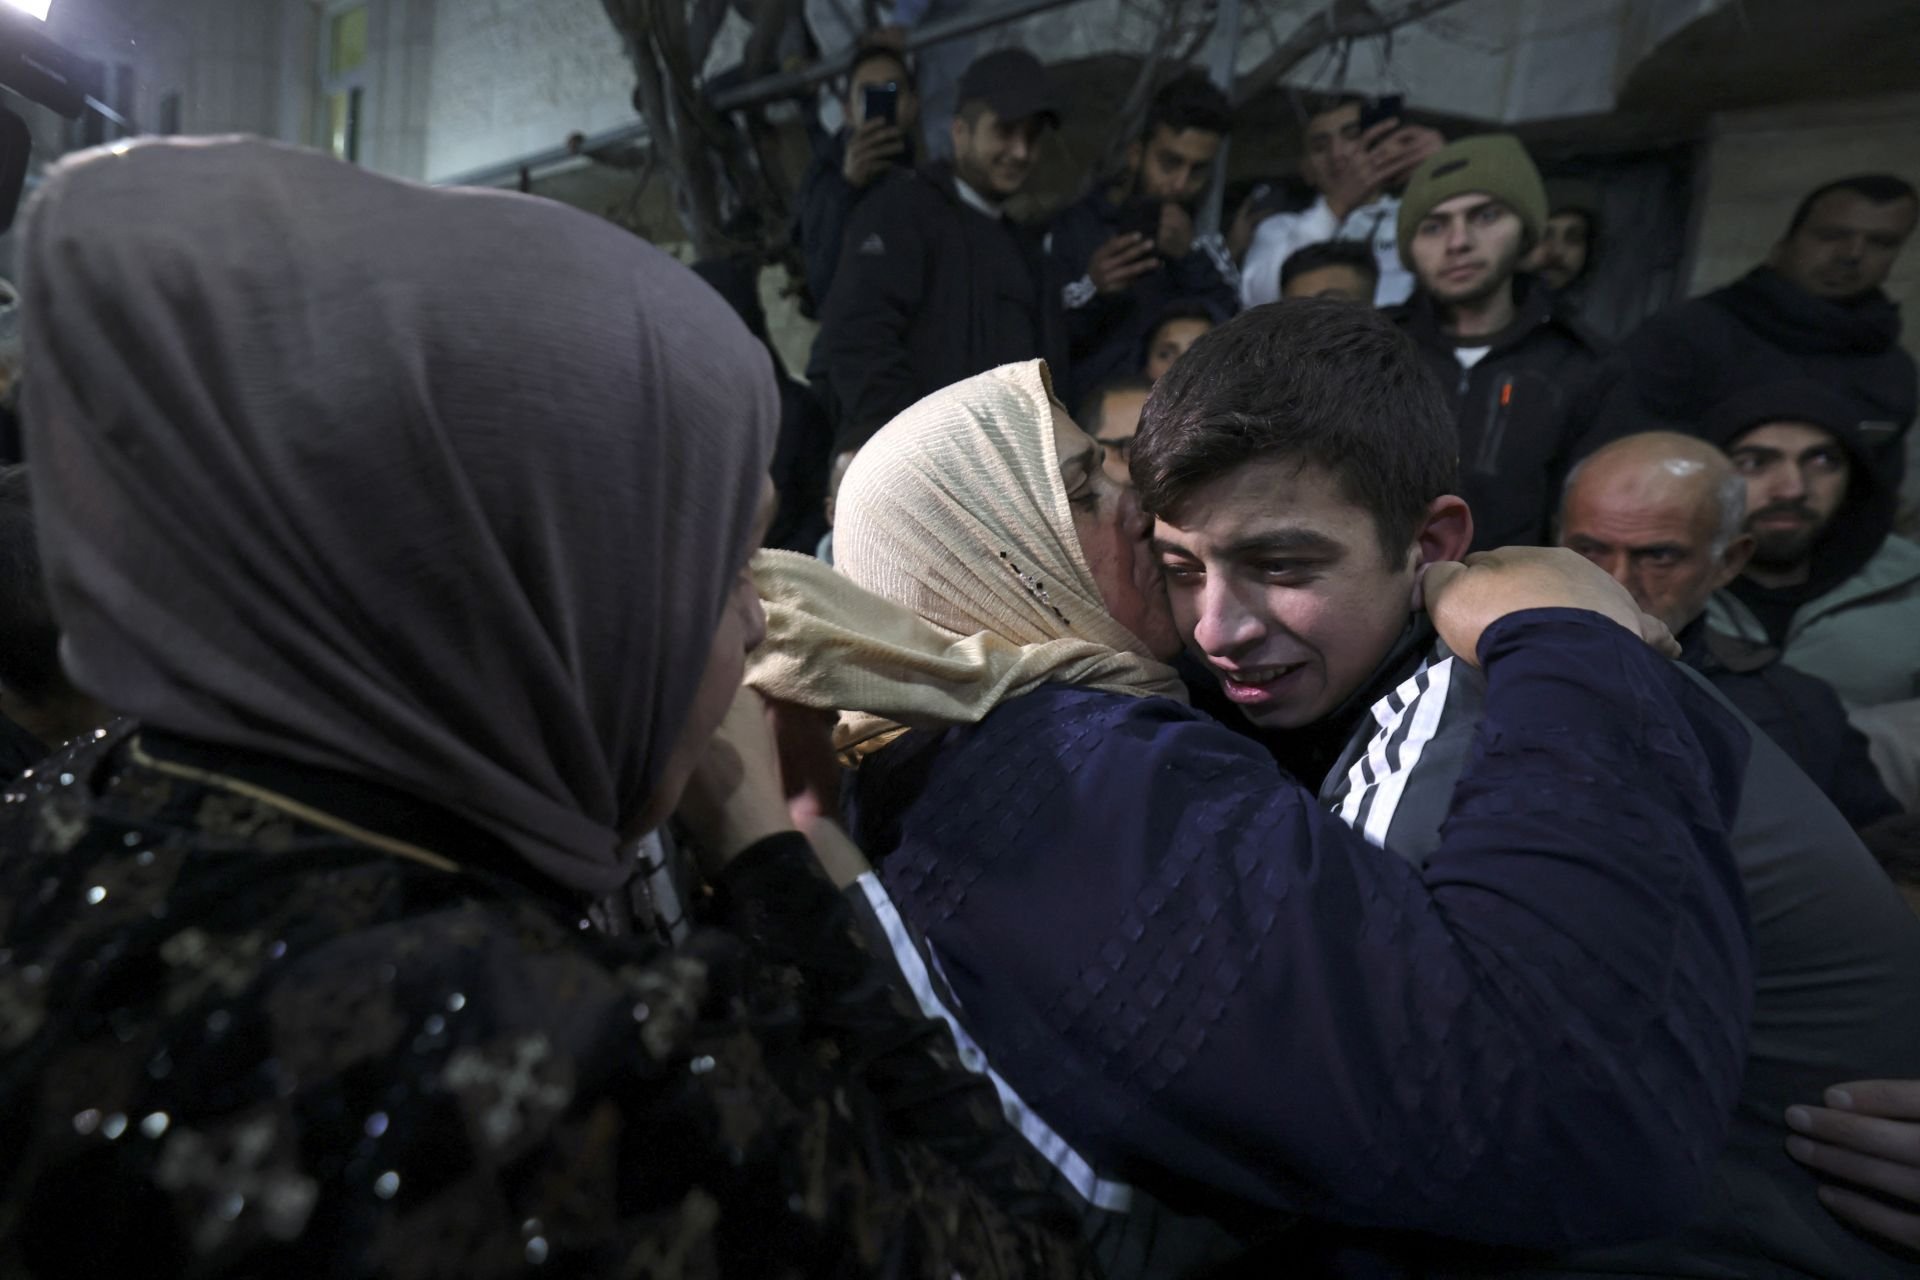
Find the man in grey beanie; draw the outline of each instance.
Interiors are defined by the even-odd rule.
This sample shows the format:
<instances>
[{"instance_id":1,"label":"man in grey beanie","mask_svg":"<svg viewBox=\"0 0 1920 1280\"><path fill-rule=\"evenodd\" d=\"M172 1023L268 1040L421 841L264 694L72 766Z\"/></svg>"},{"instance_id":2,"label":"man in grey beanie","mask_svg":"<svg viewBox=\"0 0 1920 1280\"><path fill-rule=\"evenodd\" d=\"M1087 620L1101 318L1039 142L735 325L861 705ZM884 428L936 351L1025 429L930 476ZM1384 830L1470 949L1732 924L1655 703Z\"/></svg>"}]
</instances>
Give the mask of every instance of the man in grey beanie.
<instances>
[{"instance_id":1,"label":"man in grey beanie","mask_svg":"<svg viewBox=\"0 0 1920 1280\"><path fill-rule=\"evenodd\" d=\"M1398 252L1418 281L1413 297L1390 313L1450 391L1460 436L1461 489L1475 518L1474 549L1547 543L1559 478L1571 466L1574 435L1570 410L1597 370L1603 350L1598 338L1529 276L1519 271L1519 262L1537 241L1548 215L1547 197L1539 173L1519 141L1509 135L1482 135L1454 141L1424 162L1411 178L1398 212Z\"/></svg>"}]
</instances>

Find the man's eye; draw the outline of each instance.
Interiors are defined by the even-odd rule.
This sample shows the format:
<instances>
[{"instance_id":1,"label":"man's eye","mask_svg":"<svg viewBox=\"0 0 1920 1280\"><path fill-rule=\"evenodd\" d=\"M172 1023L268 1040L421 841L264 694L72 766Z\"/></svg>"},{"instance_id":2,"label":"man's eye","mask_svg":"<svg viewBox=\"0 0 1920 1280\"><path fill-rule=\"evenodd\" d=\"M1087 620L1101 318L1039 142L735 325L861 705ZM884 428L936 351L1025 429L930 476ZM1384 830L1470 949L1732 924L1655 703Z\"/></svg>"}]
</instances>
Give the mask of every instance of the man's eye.
<instances>
[{"instance_id":1,"label":"man's eye","mask_svg":"<svg viewBox=\"0 0 1920 1280\"><path fill-rule=\"evenodd\" d=\"M1169 581L1188 581L1201 575L1199 570L1183 563L1162 562L1160 567L1163 574Z\"/></svg>"}]
</instances>

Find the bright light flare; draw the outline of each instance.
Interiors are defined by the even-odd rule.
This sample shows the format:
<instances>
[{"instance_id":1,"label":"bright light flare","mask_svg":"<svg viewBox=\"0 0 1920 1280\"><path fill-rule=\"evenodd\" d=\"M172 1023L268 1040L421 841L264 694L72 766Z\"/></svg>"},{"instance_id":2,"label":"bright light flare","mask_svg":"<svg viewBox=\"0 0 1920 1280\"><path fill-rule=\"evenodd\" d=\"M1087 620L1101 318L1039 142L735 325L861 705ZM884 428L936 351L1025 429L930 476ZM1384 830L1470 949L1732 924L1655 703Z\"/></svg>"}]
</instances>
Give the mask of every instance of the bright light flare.
<instances>
[{"instance_id":1,"label":"bright light flare","mask_svg":"<svg viewBox=\"0 0 1920 1280\"><path fill-rule=\"evenodd\" d=\"M5 5L25 13L34 18L43 21L47 19L52 0L0 0Z\"/></svg>"}]
</instances>

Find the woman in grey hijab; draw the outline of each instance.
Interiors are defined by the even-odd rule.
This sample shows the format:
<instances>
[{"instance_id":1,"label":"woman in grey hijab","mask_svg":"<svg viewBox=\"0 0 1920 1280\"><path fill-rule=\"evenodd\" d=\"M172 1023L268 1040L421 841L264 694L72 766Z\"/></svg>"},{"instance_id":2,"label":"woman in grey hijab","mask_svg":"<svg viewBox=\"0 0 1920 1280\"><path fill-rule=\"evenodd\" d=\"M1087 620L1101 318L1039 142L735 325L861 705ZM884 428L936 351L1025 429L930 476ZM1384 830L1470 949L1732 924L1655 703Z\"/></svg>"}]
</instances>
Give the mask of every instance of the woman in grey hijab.
<instances>
[{"instance_id":1,"label":"woman in grey hijab","mask_svg":"<svg viewBox=\"0 0 1920 1280\"><path fill-rule=\"evenodd\" d=\"M663 254L591 216L520 196L416 188L257 141L120 146L61 165L38 196L25 229L31 382L25 409L42 552L74 682L131 719L30 774L0 811L0 1273L15 1275L660 1275L1051 1274L1076 1267L1070 1233L982 1082L958 1070L947 1034L898 1004L800 835L705 804L702 925L676 947L662 940L623 845L671 813L730 703L763 624L744 562L770 516L765 474L777 408L766 354L714 294Z\"/></svg>"}]
</instances>

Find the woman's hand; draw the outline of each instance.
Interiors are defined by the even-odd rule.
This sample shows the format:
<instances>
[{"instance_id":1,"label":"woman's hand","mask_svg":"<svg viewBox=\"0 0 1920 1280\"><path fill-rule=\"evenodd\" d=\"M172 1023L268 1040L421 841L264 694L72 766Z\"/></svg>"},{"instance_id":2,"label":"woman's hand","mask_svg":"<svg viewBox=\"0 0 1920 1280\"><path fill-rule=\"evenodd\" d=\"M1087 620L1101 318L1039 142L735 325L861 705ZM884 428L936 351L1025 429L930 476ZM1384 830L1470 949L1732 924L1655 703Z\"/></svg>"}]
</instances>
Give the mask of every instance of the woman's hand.
<instances>
[{"instance_id":1,"label":"woman's hand","mask_svg":"<svg viewBox=\"0 0 1920 1280\"><path fill-rule=\"evenodd\" d=\"M821 864L837 887L846 888L871 867L861 852L832 820L839 808L839 767L831 743L834 715L769 700L755 690L742 687L686 787L677 816L697 845L702 874L712 879L737 855L773 834L797 830L806 836Z\"/></svg>"},{"instance_id":2,"label":"woman's hand","mask_svg":"<svg viewBox=\"0 0 1920 1280\"><path fill-rule=\"evenodd\" d=\"M1826 1106L1789 1107L1785 1118L1796 1134L1786 1140L1789 1155L1833 1179L1819 1186L1820 1201L1836 1216L1862 1230L1907 1249L1920 1250L1920 1080L1875 1080L1841 1084L1825 1091Z\"/></svg>"},{"instance_id":3,"label":"woman's hand","mask_svg":"<svg viewBox=\"0 0 1920 1280\"><path fill-rule=\"evenodd\" d=\"M784 799L772 714L766 699L743 685L710 741L682 796L677 816L697 846L701 872L711 879L735 857L768 836L796 829Z\"/></svg>"},{"instance_id":4,"label":"woman's hand","mask_svg":"<svg viewBox=\"0 0 1920 1280\"><path fill-rule=\"evenodd\" d=\"M1558 548L1509 547L1468 556L1465 561L1427 564L1415 582L1413 607L1426 609L1442 639L1460 659L1476 666L1479 641L1484 630L1500 618L1527 609L1558 607L1588 610L1612 619L1673 658L1680 650L1665 625L1640 610L1628 592L1603 571L1575 552Z\"/></svg>"}]
</instances>

